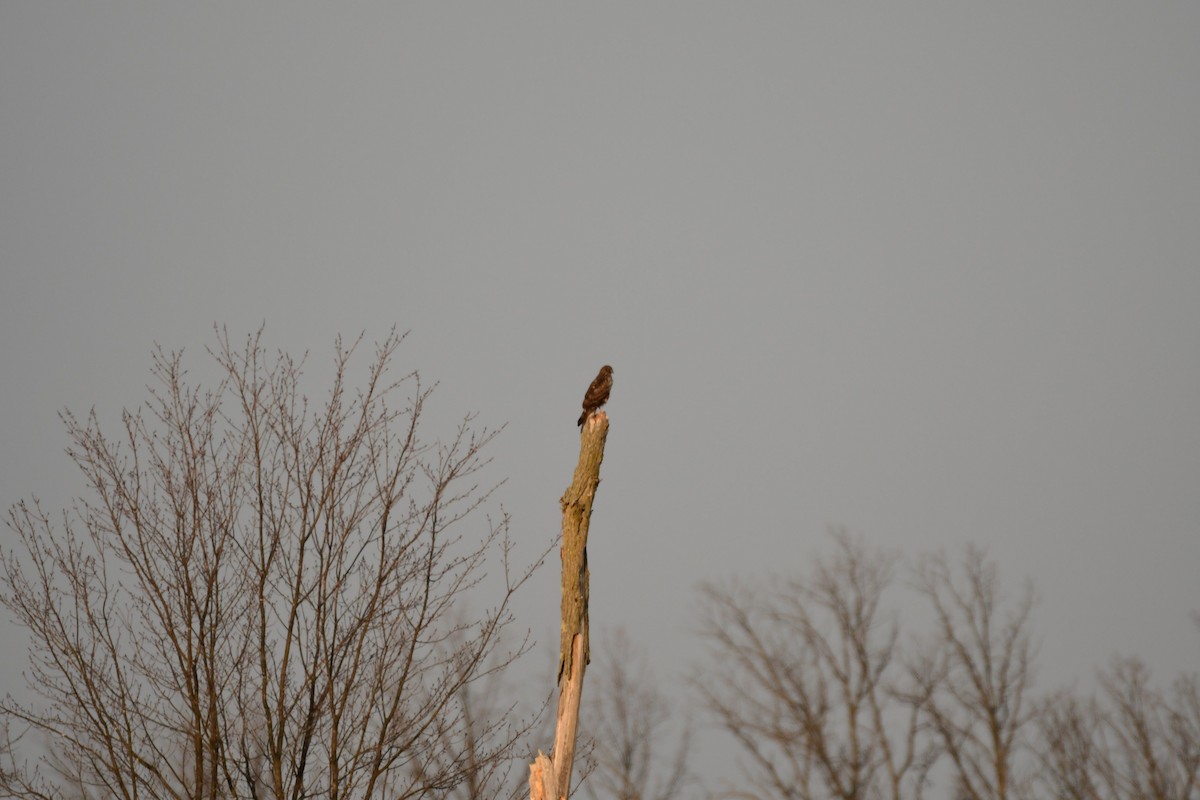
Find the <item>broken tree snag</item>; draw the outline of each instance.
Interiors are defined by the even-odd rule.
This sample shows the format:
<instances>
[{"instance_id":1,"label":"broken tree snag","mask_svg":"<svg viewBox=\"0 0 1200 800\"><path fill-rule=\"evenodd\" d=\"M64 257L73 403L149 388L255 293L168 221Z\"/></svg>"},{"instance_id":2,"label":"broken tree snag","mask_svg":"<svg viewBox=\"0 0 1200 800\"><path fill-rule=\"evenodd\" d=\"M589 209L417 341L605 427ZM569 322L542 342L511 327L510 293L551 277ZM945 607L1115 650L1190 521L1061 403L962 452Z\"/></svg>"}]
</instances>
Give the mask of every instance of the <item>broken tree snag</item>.
<instances>
[{"instance_id":1,"label":"broken tree snag","mask_svg":"<svg viewBox=\"0 0 1200 800\"><path fill-rule=\"evenodd\" d=\"M589 575L586 554L587 539L594 496L599 483L599 473L608 430L608 417L604 412L597 412L585 422L581 435L581 451L572 482L561 499L562 517L562 620L558 677L560 686L572 667L572 639L576 634L583 637L584 664L590 663L587 610L589 586Z\"/></svg>"},{"instance_id":2,"label":"broken tree snag","mask_svg":"<svg viewBox=\"0 0 1200 800\"><path fill-rule=\"evenodd\" d=\"M588 617L589 579L586 550L588 532L594 497L599 483L599 472L609 425L605 412L597 412L589 416L582 427L580 456L572 482L561 499L562 517L562 606L560 656L557 680L560 694L557 714L554 748L548 765L542 753L531 767L530 790L532 799L561 800L569 795L584 672L590 658Z\"/></svg>"}]
</instances>

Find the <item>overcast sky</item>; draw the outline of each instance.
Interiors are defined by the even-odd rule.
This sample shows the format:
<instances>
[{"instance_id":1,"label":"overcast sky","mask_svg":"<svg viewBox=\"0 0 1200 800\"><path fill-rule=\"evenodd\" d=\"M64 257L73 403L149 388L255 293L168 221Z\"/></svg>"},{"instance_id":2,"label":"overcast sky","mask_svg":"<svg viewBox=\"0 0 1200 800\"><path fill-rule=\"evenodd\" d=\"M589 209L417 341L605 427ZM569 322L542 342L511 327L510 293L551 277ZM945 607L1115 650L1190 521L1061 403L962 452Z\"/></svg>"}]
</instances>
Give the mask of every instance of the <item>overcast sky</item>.
<instances>
[{"instance_id":1,"label":"overcast sky","mask_svg":"<svg viewBox=\"0 0 1200 800\"><path fill-rule=\"evenodd\" d=\"M241 4L0 3L0 500L6 506L34 492L60 504L77 488L57 410L94 408L109 423L145 398L152 344L186 349L201 365L216 322L241 335L266 322L268 344L328 361L335 335L412 330L399 362L439 381L434 422L475 410L486 425L510 423L493 452L517 538L542 543L559 528L558 501L577 458L579 399L601 363L615 366L610 433L590 545L593 627L625 625L665 678L687 667L695 586L704 579L802 569L837 524L906 554L973 541L989 548L1010 588L1030 576L1043 597L1035 616L1046 682L1087 674L1117 650L1143 654L1163 679L1198 664L1200 637L1187 618L1200 598L1200 3L1086 2L745 4ZM523 604L521 625L557 642L557 558ZM21 663L6 643L1 667Z\"/></svg>"}]
</instances>

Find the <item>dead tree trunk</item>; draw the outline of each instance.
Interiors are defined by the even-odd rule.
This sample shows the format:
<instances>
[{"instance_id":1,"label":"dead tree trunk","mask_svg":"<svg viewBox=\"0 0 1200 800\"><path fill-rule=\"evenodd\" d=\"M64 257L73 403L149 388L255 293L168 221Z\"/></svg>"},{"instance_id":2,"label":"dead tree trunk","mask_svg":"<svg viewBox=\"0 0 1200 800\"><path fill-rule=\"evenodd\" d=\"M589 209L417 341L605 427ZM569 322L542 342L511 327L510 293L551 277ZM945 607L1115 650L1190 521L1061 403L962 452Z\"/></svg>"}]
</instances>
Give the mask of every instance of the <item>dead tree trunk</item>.
<instances>
[{"instance_id":1,"label":"dead tree trunk","mask_svg":"<svg viewBox=\"0 0 1200 800\"><path fill-rule=\"evenodd\" d=\"M564 800L569 794L584 673L590 658L588 615L589 577L586 548L591 513L609 425L606 413L597 412L583 424L580 455L573 480L561 499L562 515L562 606L560 657L557 681L560 693L552 758L540 752L530 768L530 800Z\"/></svg>"}]
</instances>

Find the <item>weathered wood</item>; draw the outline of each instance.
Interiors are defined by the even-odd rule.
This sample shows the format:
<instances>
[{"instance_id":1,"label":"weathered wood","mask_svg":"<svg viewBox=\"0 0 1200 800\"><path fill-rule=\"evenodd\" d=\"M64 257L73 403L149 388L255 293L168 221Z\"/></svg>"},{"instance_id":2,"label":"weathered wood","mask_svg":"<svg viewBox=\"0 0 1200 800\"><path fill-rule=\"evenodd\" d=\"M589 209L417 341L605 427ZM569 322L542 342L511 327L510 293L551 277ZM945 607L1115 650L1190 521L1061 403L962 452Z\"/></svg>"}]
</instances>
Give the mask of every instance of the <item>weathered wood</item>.
<instances>
[{"instance_id":1,"label":"weathered wood","mask_svg":"<svg viewBox=\"0 0 1200 800\"><path fill-rule=\"evenodd\" d=\"M542 753L530 768L530 800L565 800L569 795L584 674L590 655L588 616L589 582L586 548L591 513L609 425L607 415L601 411L591 415L583 425L579 459L572 482L561 499L562 517L562 587L560 659L557 680L560 693L552 758L547 759Z\"/></svg>"},{"instance_id":2,"label":"weathered wood","mask_svg":"<svg viewBox=\"0 0 1200 800\"><path fill-rule=\"evenodd\" d=\"M590 646L587 621L589 578L586 551L587 540L594 496L599 483L599 475L608 429L608 418L604 412L598 412L585 423L581 437L581 450L573 480L561 499L563 536L561 547L562 569L562 614L558 681L561 687L564 675L570 672L574 636L581 633L584 638L583 649L585 664L590 662Z\"/></svg>"},{"instance_id":3,"label":"weathered wood","mask_svg":"<svg viewBox=\"0 0 1200 800\"><path fill-rule=\"evenodd\" d=\"M572 660L573 667L560 683L560 697L558 707L553 754L555 776L557 785L561 790L561 797L565 798L569 794L571 774L573 766L583 683L584 668L587 662L583 655L584 642L586 638L586 622L584 635L574 637Z\"/></svg>"},{"instance_id":4,"label":"weathered wood","mask_svg":"<svg viewBox=\"0 0 1200 800\"><path fill-rule=\"evenodd\" d=\"M539 750L537 757L530 766L530 800L558 800L558 793L555 773L550 758Z\"/></svg>"}]
</instances>

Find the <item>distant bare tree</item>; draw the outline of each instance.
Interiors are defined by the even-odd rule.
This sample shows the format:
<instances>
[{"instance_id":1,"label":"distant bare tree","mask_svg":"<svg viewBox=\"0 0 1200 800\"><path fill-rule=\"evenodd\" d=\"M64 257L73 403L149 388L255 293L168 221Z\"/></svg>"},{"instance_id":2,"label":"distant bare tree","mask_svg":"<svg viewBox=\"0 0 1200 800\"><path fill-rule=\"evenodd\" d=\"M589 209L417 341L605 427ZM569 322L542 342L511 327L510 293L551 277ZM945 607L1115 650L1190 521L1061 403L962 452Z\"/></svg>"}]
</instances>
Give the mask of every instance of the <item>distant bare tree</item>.
<instances>
[{"instance_id":1,"label":"distant bare tree","mask_svg":"<svg viewBox=\"0 0 1200 800\"><path fill-rule=\"evenodd\" d=\"M1020 771L1018 758L1033 717L1033 704L1029 695L1033 681L1033 650L1030 619L1035 600L1033 588L1028 581L1013 603L1009 604L1000 589L997 569L978 547L968 547L960 564L952 565L944 555L926 558L917 569L917 586L935 610L935 630L921 657L914 660L912 674L925 695L923 706L925 721L938 738L943 754L949 759L955 784L954 797L963 800L1003 800L1021 795L1029 776Z\"/></svg>"},{"instance_id":2,"label":"distant bare tree","mask_svg":"<svg viewBox=\"0 0 1200 800\"><path fill-rule=\"evenodd\" d=\"M749 759L744 771L751 788L765 796L787 798L920 798L935 754L919 725L920 688L909 684L899 656L897 623L887 612L885 598L894 578L895 555L885 552L869 552L862 542L840 531L834 535L835 555L817 560L809 575L762 586L704 587L703 635L711 645L711 657L695 682L708 708Z\"/></svg>"},{"instance_id":3,"label":"distant bare tree","mask_svg":"<svg viewBox=\"0 0 1200 800\"><path fill-rule=\"evenodd\" d=\"M1111 785L1111 765L1099 731L1104 715L1094 701L1085 701L1070 692L1061 692L1048 699L1035 715L1038 734L1036 783L1046 790L1048 796L1062 800L1106 800L1117 797Z\"/></svg>"},{"instance_id":4,"label":"distant bare tree","mask_svg":"<svg viewBox=\"0 0 1200 800\"><path fill-rule=\"evenodd\" d=\"M96 418L65 415L71 457L86 479L89 495L55 520L35 500L15 506L8 515L18 546L3 553L1 601L30 634L29 703L5 698L0 710L8 726L23 726L48 742L49 755L10 755L0 789L24 797L307 798L446 796L481 768L507 756L517 733L488 723L485 740L467 741L473 726L461 702L476 680L509 664L522 648L495 657L500 633L511 620L509 600L530 571L508 572L508 517L468 527L492 491L476 483L495 431L473 429L469 416L447 443L426 442L417 425L431 390L413 373L394 378L389 369L401 338L393 334L379 344L355 391L351 386L350 363L358 345L337 345L329 391L322 405L311 404L302 387L303 364L282 353L269 358L258 334L237 347L222 333L212 354L222 378L208 391L189 383L181 355L157 351L148 405L125 415L117 436L103 434ZM468 593L495 590L489 611L470 618L460 616ZM493 552L503 557L503 578L480 588L485 562Z\"/></svg>"},{"instance_id":5,"label":"distant bare tree","mask_svg":"<svg viewBox=\"0 0 1200 800\"><path fill-rule=\"evenodd\" d=\"M1200 796L1200 680L1195 673L1179 677L1167 694L1149 685L1149 671L1139 658L1120 657L1100 675L1101 692L1098 699L1085 701L1067 692L1053 698L1039 716L1041 768L1039 777L1053 797L1071 800L1197 800Z\"/></svg>"},{"instance_id":6,"label":"distant bare tree","mask_svg":"<svg viewBox=\"0 0 1200 800\"><path fill-rule=\"evenodd\" d=\"M592 752L595 768L581 786L587 796L595 799L610 798L614 800L672 800L681 796L688 776L688 761L691 739L687 721L676 715L672 705L658 688L645 654L634 647L623 629L602 638L600 646L592 651L596 659L592 666L593 684L586 701L587 713L582 724L594 743Z\"/></svg>"},{"instance_id":7,"label":"distant bare tree","mask_svg":"<svg viewBox=\"0 0 1200 800\"><path fill-rule=\"evenodd\" d=\"M502 644L474 680L464 682L458 691L451 709L435 723L444 747L426 763L413 765L414 769L429 771L429 763L447 762L440 768L459 770L464 779L452 790L441 795L449 800L513 800L525 794L527 786L524 768L534 747L533 740L546 715L548 700L536 708L527 708L517 699L527 694L515 686L506 668L514 654L526 650L527 640L505 650ZM456 650L462 647L460 634L450 644ZM502 751L507 757L498 757L497 744L505 743Z\"/></svg>"},{"instance_id":8,"label":"distant bare tree","mask_svg":"<svg viewBox=\"0 0 1200 800\"><path fill-rule=\"evenodd\" d=\"M1139 658L1117 658L1100 677L1105 709L1100 730L1105 738L1109 757L1110 781L1116 797L1152 800L1193 800L1200 795L1200 685L1195 674L1184 676L1177 680L1170 694L1165 694L1151 687L1149 670Z\"/></svg>"}]
</instances>

